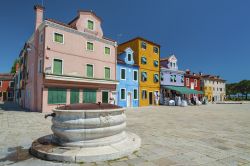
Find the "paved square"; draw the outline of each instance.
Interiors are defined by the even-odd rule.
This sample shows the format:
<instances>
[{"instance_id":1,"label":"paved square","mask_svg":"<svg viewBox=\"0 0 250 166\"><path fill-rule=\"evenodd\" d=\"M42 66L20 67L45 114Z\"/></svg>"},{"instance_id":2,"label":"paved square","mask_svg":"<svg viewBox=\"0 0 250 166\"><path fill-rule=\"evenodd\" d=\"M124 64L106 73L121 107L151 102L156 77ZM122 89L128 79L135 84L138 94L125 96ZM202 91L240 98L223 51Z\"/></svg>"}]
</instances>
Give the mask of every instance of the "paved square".
<instances>
[{"instance_id":1,"label":"paved square","mask_svg":"<svg viewBox=\"0 0 250 166\"><path fill-rule=\"evenodd\" d=\"M214 166L221 165L250 165L250 104L221 105L215 104L211 104L204 106L176 107L159 106L157 107L145 107L130 109L126 112L127 116L127 130L135 133L142 138L142 145L141 149L128 157L113 161L92 163L83 163L75 164L51 162L40 160L28 154L28 149L34 139L51 133L50 126L51 125L50 118L44 120L44 114L31 112L26 112L21 110L10 104L4 105L0 104L0 165L19 165L28 166L39 165L43 166L58 165L80 165L93 166L97 165L125 166L129 165L148 166L154 166L158 165L162 166L173 165L209 165Z\"/></svg>"}]
</instances>

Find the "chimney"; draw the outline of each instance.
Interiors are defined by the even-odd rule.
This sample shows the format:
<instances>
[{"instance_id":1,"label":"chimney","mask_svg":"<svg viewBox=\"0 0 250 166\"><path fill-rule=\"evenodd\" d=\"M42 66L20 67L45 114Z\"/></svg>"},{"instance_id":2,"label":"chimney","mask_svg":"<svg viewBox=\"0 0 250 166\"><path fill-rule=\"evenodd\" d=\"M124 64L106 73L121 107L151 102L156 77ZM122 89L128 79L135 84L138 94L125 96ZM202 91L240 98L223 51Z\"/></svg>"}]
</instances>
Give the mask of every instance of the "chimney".
<instances>
[{"instance_id":1,"label":"chimney","mask_svg":"<svg viewBox=\"0 0 250 166\"><path fill-rule=\"evenodd\" d=\"M190 70L188 69L186 69L186 74L190 74Z\"/></svg>"},{"instance_id":2,"label":"chimney","mask_svg":"<svg viewBox=\"0 0 250 166\"><path fill-rule=\"evenodd\" d=\"M35 32L37 30L40 25L43 21L43 13L45 8L43 6L39 5L35 5L34 8L36 16L35 21Z\"/></svg>"}]
</instances>

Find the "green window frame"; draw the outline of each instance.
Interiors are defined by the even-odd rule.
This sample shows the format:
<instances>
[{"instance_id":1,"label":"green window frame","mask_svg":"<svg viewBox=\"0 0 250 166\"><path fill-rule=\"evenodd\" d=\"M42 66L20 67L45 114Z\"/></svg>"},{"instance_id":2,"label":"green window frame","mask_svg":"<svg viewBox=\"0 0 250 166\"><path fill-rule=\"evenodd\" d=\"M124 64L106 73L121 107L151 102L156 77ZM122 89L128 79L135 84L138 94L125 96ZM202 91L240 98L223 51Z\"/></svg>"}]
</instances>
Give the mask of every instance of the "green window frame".
<instances>
[{"instance_id":1,"label":"green window frame","mask_svg":"<svg viewBox=\"0 0 250 166\"><path fill-rule=\"evenodd\" d=\"M66 104L66 102L67 90L62 88L48 88L48 104Z\"/></svg>"},{"instance_id":2,"label":"green window frame","mask_svg":"<svg viewBox=\"0 0 250 166\"><path fill-rule=\"evenodd\" d=\"M156 60L154 60L154 66L157 67L159 66L159 62Z\"/></svg>"},{"instance_id":3,"label":"green window frame","mask_svg":"<svg viewBox=\"0 0 250 166\"><path fill-rule=\"evenodd\" d=\"M138 100L138 89L134 89L133 91L134 95L133 93L134 97L133 95L134 99L134 100Z\"/></svg>"},{"instance_id":4,"label":"green window frame","mask_svg":"<svg viewBox=\"0 0 250 166\"><path fill-rule=\"evenodd\" d=\"M63 63L62 60L58 59L54 59L53 62L53 74L60 75L62 75L63 72L62 71L63 68L62 67Z\"/></svg>"},{"instance_id":5,"label":"green window frame","mask_svg":"<svg viewBox=\"0 0 250 166\"><path fill-rule=\"evenodd\" d=\"M120 72L121 72L121 77L120 75L121 80L125 80L126 78L126 69L122 68Z\"/></svg>"},{"instance_id":6,"label":"green window frame","mask_svg":"<svg viewBox=\"0 0 250 166\"><path fill-rule=\"evenodd\" d=\"M93 51L94 49L94 44L91 42L87 42L87 50L89 51Z\"/></svg>"},{"instance_id":7,"label":"green window frame","mask_svg":"<svg viewBox=\"0 0 250 166\"><path fill-rule=\"evenodd\" d=\"M153 52L157 54L159 53L159 51L158 47L153 46L155 47L153 47Z\"/></svg>"},{"instance_id":8,"label":"green window frame","mask_svg":"<svg viewBox=\"0 0 250 166\"><path fill-rule=\"evenodd\" d=\"M134 81L138 81L138 72L139 71L135 70L133 72L133 79Z\"/></svg>"},{"instance_id":9,"label":"green window frame","mask_svg":"<svg viewBox=\"0 0 250 166\"><path fill-rule=\"evenodd\" d=\"M94 22L92 20L88 20L88 28L89 30L93 30L94 28Z\"/></svg>"},{"instance_id":10,"label":"green window frame","mask_svg":"<svg viewBox=\"0 0 250 166\"><path fill-rule=\"evenodd\" d=\"M157 83L159 82L159 75L158 74L154 74L154 82Z\"/></svg>"},{"instance_id":11,"label":"green window frame","mask_svg":"<svg viewBox=\"0 0 250 166\"><path fill-rule=\"evenodd\" d=\"M54 36L54 40L55 42L63 44L64 42L64 35L59 33L56 33L55 31Z\"/></svg>"},{"instance_id":12,"label":"green window frame","mask_svg":"<svg viewBox=\"0 0 250 166\"><path fill-rule=\"evenodd\" d=\"M83 103L96 103L96 90L92 89L83 89Z\"/></svg>"},{"instance_id":13,"label":"green window frame","mask_svg":"<svg viewBox=\"0 0 250 166\"><path fill-rule=\"evenodd\" d=\"M120 88L120 98L121 100L125 100L126 98L126 89L122 88L121 90Z\"/></svg>"},{"instance_id":14,"label":"green window frame","mask_svg":"<svg viewBox=\"0 0 250 166\"><path fill-rule=\"evenodd\" d=\"M104 75L105 73L104 78L106 79L110 79L110 68L108 67L104 67Z\"/></svg>"},{"instance_id":15,"label":"green window frame","mask_svg":"<svg viewBox=\"0 0 250 166\"><path fill-rule=\"evenodd\" d=\"M70 94L70 104L80 103L79 102L79 89L71 89Z\"/></svg>"},{"instance_id":16,"label":"green window frame","mask_svg":"<svg viewBox=\"0 0 250 166\"><path fill-rule=\"evenodd\" d=\"M141 81L143 82L147 81L147 72L141 72Z\"/></svg>"},{"instance_id":17,"label":"green window frame","mask_svg":"<svg viewBox=\"0 0 250 166\"><path fill-rule=\"evenodd\" d=\"M147 43L143 41L141 43L141 47L142 49L146 49L147 47Z\"/></svg>"},{"instance_id":18,"label":"green window frame","mask_svg":"<svg viewBox=\"0 0 250 166\"><path fill-rule=\"evenodd\" d=\"M141 59L141 64L147 64L147 58L144 56L142 56Z\"/></svg>"},{"instance_id":19,"label":"green window frame","mask_svg":"<svg viewBox=\"0 0 250 166\"><path fill-rule=\"evenodd\" d=\"M104 49L105 53L105 55L110 55L110 51L111 52L109 47L105 47L105 51Z\"/></svg>"},{"instance_id":20,"label":"green window frame","mask_svg":"<svg viewBox=\"0 0 250 166\"><path fill-rule=\"evenodd\" d=\"M130 62L132 59L132 54L130 52L128 55L128 61Z\"/></svg>"},{"instance_id":21,"label":"green window frame","mask_svg":"<svg viewBox=\"0 0 250 166\"><path fill-rule=\"evenodd\" d=\"M87 70L86 69L87 74L86 72L87 77L93 78L93 65L91 64L87 64L86 66Z\"/></svg>"}]
</instances>

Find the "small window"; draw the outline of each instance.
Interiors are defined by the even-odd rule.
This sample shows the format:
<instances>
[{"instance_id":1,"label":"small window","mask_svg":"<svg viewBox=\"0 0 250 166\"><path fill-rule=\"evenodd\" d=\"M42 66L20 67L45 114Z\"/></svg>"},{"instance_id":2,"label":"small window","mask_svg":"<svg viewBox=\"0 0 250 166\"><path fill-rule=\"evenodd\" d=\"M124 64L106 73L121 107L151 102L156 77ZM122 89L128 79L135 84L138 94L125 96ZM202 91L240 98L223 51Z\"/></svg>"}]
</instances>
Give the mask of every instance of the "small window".
<instances>
[{"instance_id":1,"label":"small window","mask_svg":"<svg viewBox=\"0 0 250 166\"><path fill-rule=\"evenodd\" d=\"M171 61L170 63L170 67L172 67L173 66Z\"/></svg>"},{"instance_id":2,"label":"small window","mask_svg":"<svg viewBox=\"0 0 250 166\"><path fill-rule=\"evenodd\" d=\"M53 66L53 74L60 75L62 75L62 60L56 59L54 59Z\"/></svg>"},{"instance_id":3,"label":"small window","mask_svg":"<svg viewBox=\"0 0 250 166\"><path fill-rule=\"evenodd\" d=\"M141 81L143 82L147 81L147 73L145 72L141 72Z\"/></svg>"},{"instance_id":4,"label":"small window","mask_svg":"<svg viewBox=\"0 0 250 166\"><path fill-rule=\"evenodd\" d=\"M164 81L164 77L162 72L160 73L161 79L161 81Z\"/></svg>"},{"instance_id":5,"label":"small window","mask_svg":"<svg viewBox=\"0 0 250 166\"><path fill-rule=\"evenodd\" d=\"M42 73L42 59L39 59L38 70L39 73Z\"/></svg>"},{"instance_id":6,"label":"small window","mask_svg":"<svg viewBox=\"0 0 250 166\"><path fill-rule=\"evenodd\" d=\"M93 65L89 64L87 64L87 77L93 78Z\"/></svg>"},{"instance_id":7,"label":"small window","mask_svg":"<svg viewBox=\"0 0 250 166\"><path fill-rule=\"evenodd\" d=\"M189 86L189 78L186 78L186 86Z\"/></svg>"},{"instance_id":8,"label":"small window","mask_svg":"<svg viewBox=\"0 0 250 166\"><path fill-rule=\"evenodd\" d=\"M142 56L141 59L141 64L147 64L147 58L144 56Z\"/></svg>"},{"instance_id":9,"label":"small window","mask_svg":"<svg viewBox=\"0 0 250 166\"><path fill-rule=\"evenodd\" d=\"M125 89L121 89L120 95L120 99L122 100L126 100L125 99L126 90Z\"/></svg>"},{"instance_id":10,"label":"small window","mask_svg":"<svg viewBox=\"0 0 250 166\"><path fill-rule=\"evenodd\" d=\"M88 28L89 30L93 30L94 28L94 22L90 20L88 20Z\"/></svg>"},{"instance_id":11,"label":"small window","mask_svg":"<svg viewBox=\"0 0 250 166\"><path fill-rule=\"evenodd\" d=\"M197 86L197 79L194 79L194 84L196 88Z\"/></svg>"},{"instance_id":12,"label":"small window","mask_svg":"<svg viewBox=\"0 0 250 166\"><path fill-rule=\"evenodd\" d=\"M174 78L174 82L178 81L176 79L176 75L174 75L173 78Z\"/></svg>"},{"instance_id":13,"label":"small window","mask_svg":"<svg viewBox=\"0 0 250 166\"><path fill-rule=\"evenodd\" d=\"M13 98L13 92L8 92L8 98Z\"/></svg>"},{"instance_id":14,"label":"small window","mask_svg":"<svg viewBox=\"0 0 250 166\"><path fill-rule=\"evenodd\" d=\"M181 76L181 83L184 83L184 76Z\"/></svg>"},{"instance_id":15,"label":"small window","mask_svg":"<svg viewBox=\"0 0 250 166\"><path fill-rule=\"evenodd\" d=\"M89 42L87 42L87 50L92 51L94 50L94 47L93 43Z\"/></svg>"},{"instance_id":16,"label":"small window","mask_svg":"<svg viewBox=\"0 0 250 166\"><path fill-rule=\"evenodd\" d=\"M121 77L120 75L121 80L125 80L126 78L126 70L125 69L121 69Z\"/></svg>"},{"instance_id":17,"label":"small window","mask_svg":"<svg viewBox=\"0 0 250 166\"><path fill-rule=\"evenodd\" d=\"M9 83L9 87L12 88L14 87L14 81L10 81Z\"/></svg>"},{"instance_id":18,"label":"small window","mask_svg":"<svg viewBox=\"0 0 250 166\"><path fill-rule=\"evenodd\" d=\"M110 68L108 67L106 67L104 68L105 72L105 79L110 79Z\"/></svg>"},{"instance_id":19,"label":"small window","mask_svg":"<svg viewBox=\"0 0 250 166\"><path fill-rule=\"evenodd\" d=\"M138 71L134 70L133 73L133 79L134 81L138 81Z\"/></svg>"},{"instance_id":20,"label":"small window","mask_svg":"<svg viewBox=\"0 0 250 166\"><path fill-rule=\"evenodd\" d=\"M154 74L154 82L157 83L159 82L159 75L158 74Z\"/></svg>"},{"instance_id":21,"label":"small window","mask_svg":"<svg viewBox=\"0 0 250 166\"><path fill-rule=\"evenodd\" d=\"M130 54L128 54L128 61L130 62L132 59L132 55Z\"/></svg>"},{"instance_id":22,"label":"small window","mask_svg":"<svg viewBox=\"0 0 250 166\"><path fill-rule=\"evenodd\" d=\"M173 75L170 75L170 82L173 82Z\"/></svg>"},{"instance_id":23,"label":"small window","mask_svg":"<svg viewBox=\"0 0 250 166\"><path fill-rule=\"evenodd\" d=\"M136 89L134 89L134 99L137 100L138 98L138 90Z\"/></svg>"},{"instance_id":24,"label":"small window","mask_svg":"<svg viewBox=\"0 0 250 166\"><path fill-rule=\"evenodd\" d=\"M2 81L0 81L0 87L2 87Z\"/></svg>"},{"instance_id":25,"label":"small window","mask_svg":"<svg viewBox=\"0 0 250 166\"><path fill-rule=\"evenodd\" d=\"M154 60L154 66L157 67L159 66L159 64L157 60Z\"/></svg>"},{"instance_id":26,"label":"small window","mask_svg":"<svg viewBox=\"0 0 250 166\"><path fill-rule=\"evenodd\" d=\"M42 43L44 38L43 33L41 33L39 37L39 42Z\"/></svg>"},{"instance_id":27,"label":"small window","mask_svg":"<svg viewBox=\"0 0 250 166\"><path fill-rule=\"evenodd\" d=\"M154 53L158 54L159 52L159 51L158 47L153 47L153 49Z\"/></svg>"},{"instance_id":28,"label":"small window","mask_svg":"<svg viewBox=\"0 0 250 166\"><path fill-rule=\"evenodd\" d=\"M141 44L141 48L146 49L147 47L147 46L146 42L142 41Z\"/></svg>"},{"instance_id":29,"label":"small window","mask_svg":"<svg viewBox=\"0 0 250 166\"><path fill-rule=\"evenodd\" d=\"M54 41L58 43L64 43L64 38L63 34L58 33L54 33Z\"/></svg>"},{"instance_id":30,"label":"small window","mask_svg":"<svg viewBox=\"0 0 250 166\"><path fill-rule=\"evenodd\" d=\"M110 48L109 47L105 47L105 53L106 55L110 55Z\"/></svg>"},{"instance_id":31,"label":"small window","mask_svg":"<svg viewBox=\"0 0 250 166\"><path fill-rule=\"evenodd\" d=\"M147 91L146 90L142 90L142 99L147 99Z\"/></svg>"}]
</instances>

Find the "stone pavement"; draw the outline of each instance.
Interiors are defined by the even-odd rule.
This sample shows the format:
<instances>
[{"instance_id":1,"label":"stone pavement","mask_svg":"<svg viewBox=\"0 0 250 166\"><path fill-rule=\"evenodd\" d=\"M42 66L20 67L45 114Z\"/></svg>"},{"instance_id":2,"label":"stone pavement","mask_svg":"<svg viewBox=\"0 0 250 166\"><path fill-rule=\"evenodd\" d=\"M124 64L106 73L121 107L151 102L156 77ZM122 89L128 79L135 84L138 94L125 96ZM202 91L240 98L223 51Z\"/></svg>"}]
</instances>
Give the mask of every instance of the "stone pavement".
<instances>
[{"instance_id":1,"label":"stone pavement","mask_svg":"<svg viewBox=\"0 0 250 166\"><path fill-rule=\"evenodd\" d=\"M108 166L126 166L130 165L143 166L148 166L187 165L209 165L214 166L233 165L231 166L239 165L250 166L250 104L238 104L234 105L230 104L212 104L204 106L176 107L159 106L157 107L145 107L130 109L126 112L127 116L127 130L135 133L142 138L142 146L140 150L129 156L118 160L112 161L93 163L63 163L44 161L29 155L28 150L32 141L37 138L51 133L50 126L51 124L50 119L44 119L44 114L31 112L26 112L12 104L6 105L0 104L0 165L7 165L30 166L36 165L47 166L66 166L70 165L97 166L101 165Z\"/></svg>"}]
</instances>

